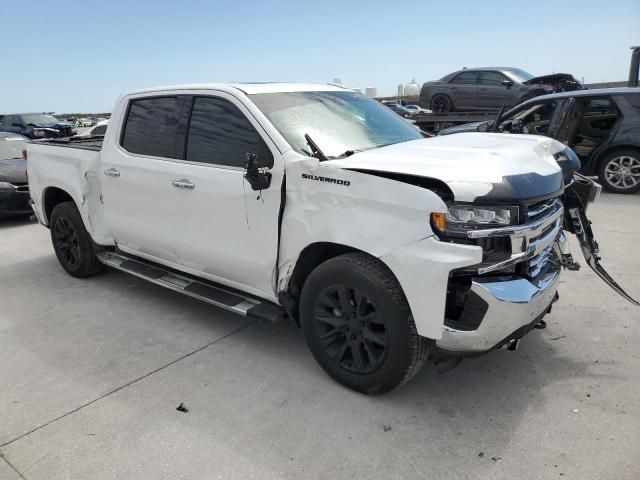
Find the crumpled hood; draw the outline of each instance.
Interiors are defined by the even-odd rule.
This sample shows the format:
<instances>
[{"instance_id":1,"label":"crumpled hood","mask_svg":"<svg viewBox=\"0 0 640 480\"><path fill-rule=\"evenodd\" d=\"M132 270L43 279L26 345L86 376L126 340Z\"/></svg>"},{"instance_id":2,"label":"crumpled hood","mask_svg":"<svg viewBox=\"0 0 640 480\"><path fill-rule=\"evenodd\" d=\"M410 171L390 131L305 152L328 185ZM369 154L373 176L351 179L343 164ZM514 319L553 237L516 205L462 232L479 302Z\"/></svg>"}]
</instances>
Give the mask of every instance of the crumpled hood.
<instances>
[{"instance_id":1,"label":"crumpled hood","mask_svg":"<svg viewBox=\"0 0 640 480\"><path fill-rule=\"evenodd\" d=\"M26 171L27 165L27 160L21 159L10 159L0 160L0 182L7 182L13 184L21 184L27 182L27 175Z\"/></svg>"},{"instance_id":2,"label":"crumpled hood","mask_svg":"<svg viewBox=\"0 0 640 480\"><path fill-rule=\"evenodd\" d=\"M457 201L517 201L541 199L561 192L563 187L562 172L553 155L566 147L561 143L549 138L531 135L506 135L498 133L460 133L460 134L416 140L360 152L343 159L326 161L324 165L367 172L385 172L412 175L440 180L448 185Z\"/></svg>"},{"instance_id":3,"label":"crumpled hood","mask_svg":"<svg viewBox=\"0 0 640 480\"><path fill-rule=\"evenodd\" d=\"M585 89L585 88L573 75L564 73L556 73L535 77L524 82L525 85L549 85L556 91L569 91Z\"/></svg>"}]
</instances>

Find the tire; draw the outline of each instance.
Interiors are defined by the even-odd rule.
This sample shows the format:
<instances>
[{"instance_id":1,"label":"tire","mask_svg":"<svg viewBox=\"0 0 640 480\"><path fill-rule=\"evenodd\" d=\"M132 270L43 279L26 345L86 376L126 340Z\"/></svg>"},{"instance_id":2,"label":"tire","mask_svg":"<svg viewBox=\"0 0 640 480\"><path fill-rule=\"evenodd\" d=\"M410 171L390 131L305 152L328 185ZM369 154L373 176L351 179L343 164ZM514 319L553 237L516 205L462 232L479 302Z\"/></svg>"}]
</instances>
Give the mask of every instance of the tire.
<instances>
[{"instance_id":1,"label":"tire","mask_svg":"<svg viewBox=\"0 0 640 480\"><path fill-rule=\"evenodd\" d=\"M86 230L83 221L77 208L73 202L63 202L54 207L50 220L50 228L51 238L56 256L64 270L73 277L83 278L93 275L101 271L104 267L97 258L100 248L95 244Z\"/></svg>"},{"instance_id":2,"label":"tire","mask_svg":"<svg viewBox=\"0 0 640 480\"><path fill-rule=\"evenodd\" d=\"M598 177L604 189L610 192L624 194L630 194L640 191L640 150L629 149L627 150L618 150L607 154L599 163L598 172Z\"/></svg>"},{"instance_id":3,"label":"tire","mask_svg":"<svg viewBox=\"0 0 640 480\"><path fill-rule=\"evenodd\" d=\"M329 376L339 383L353 390L370 395L381 394L394 389L407 382L421 369L427 358L431 341L418 335L405 295L391 271L377 259L361 253L349 253L329 260L319 266L310 274L303 287L300 305L301 322L307 344L316 360Z\"/></svg>"},{"instance_id":4,"label":"tire","mask_svg":"<svg viewBox=\"0 0 640 480\"><path fill-rule=\"evenodd\" d=\"M453 104L448 96L443 94L436 94L431 100L430 105L430 109L435 113L446 113L450 112L454 110Z\"/></svg>"}]
</instances>

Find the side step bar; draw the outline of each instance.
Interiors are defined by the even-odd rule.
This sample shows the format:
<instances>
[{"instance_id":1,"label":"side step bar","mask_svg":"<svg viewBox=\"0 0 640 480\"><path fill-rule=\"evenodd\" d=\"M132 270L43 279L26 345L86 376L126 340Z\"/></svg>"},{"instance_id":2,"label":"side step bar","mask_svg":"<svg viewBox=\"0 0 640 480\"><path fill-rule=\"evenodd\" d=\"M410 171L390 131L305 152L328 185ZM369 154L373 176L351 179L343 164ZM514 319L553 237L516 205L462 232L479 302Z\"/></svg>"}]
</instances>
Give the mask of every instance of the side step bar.
<instances>
[{"instance_id":1,"label":"side step bar","mask_svg":"<svg viewBox=\"0 0 640 480\"><path fill-rule=\"evenodd\" d=\"M179 273L160 265L128 256L120 252L103 252L98 255L99 261L108 266L122 271L159 285L246 317L278 324L284 319L285 315L284 309L276 305L260 299L249 297L220 285L214 285L205 281L195 279Z\"/></svg>"}]
</instances>

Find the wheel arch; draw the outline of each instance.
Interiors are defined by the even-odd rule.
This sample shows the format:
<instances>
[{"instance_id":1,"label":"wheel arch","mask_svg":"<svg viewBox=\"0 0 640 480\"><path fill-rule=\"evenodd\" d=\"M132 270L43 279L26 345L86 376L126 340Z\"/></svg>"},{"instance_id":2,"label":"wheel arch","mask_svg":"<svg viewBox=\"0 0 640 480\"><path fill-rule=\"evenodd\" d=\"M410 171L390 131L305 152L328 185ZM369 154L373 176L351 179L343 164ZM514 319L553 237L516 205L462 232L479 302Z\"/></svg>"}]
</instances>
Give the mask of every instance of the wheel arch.
<instances>
[{"instance_id":1,"label":"wheel arch","mask_svg":"<svg viewBox=\"0 0 640 480\"><path fill-rule=\"evenodd\" d=\"M601 151L597 152L597 154L590 159L590 166L596 171L599 167L605 157L617 151L632 150L637 151L640 155L640 145L628 143L630 144L620 144L610 145Z\"/></svg>"},{"instance_id":2,"label":"wheel arch","mask_svg":"<svg viewBox=\"0 0 640 480\"><path fill-rule=\"evenodd\" d=\"M43 191L42 198L42 202L44 218L45 223L49 226L49 221L52 213L55 206L61 203L70 201L77 205L77 203L73 197L65 190L59 187L53 186L49 186Z\"/></svg>"}]
</instances>

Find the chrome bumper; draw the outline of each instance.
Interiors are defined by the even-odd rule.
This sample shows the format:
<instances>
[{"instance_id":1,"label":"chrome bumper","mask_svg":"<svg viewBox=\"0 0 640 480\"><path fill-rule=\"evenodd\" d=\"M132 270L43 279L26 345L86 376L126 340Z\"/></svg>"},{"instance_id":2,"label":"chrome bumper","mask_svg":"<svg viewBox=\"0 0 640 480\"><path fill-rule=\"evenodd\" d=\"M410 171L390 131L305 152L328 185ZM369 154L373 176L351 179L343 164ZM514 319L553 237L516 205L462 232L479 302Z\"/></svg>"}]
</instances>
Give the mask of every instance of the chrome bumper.
<instances>
[{"instance_id":1,"label":"chrome bumper","mask_svg":"<svg viewBox=\"0 0 640 480\"><path fill-rule=\"evenodd\" d=\"M476 330L468 331L458 330L444 325L441 339L435 342L440 349L457 353L481 353L492 349L522 329L538 319L546 312L553 301L557 291L560 271L559 266L556 270L542 274L536 279L517 278L508 280L476 278L472 282L471 290L487 303L488 309L482 321Z\"/></svg>"},{"instance_id":2,"label":"chrome bumper","mask_svg":"<svg viewBox=\"0 0 640 480\"><path fill-rule=\"evenodd\" d=\"M475 329L457 329L445 323L442 330L442 338L435 342L441 350L463 354L481 353L493 349L511 338L517 338L523 335L545 314L556 297L561 266L562 252L566 252L566 239L562 231L562 226L564 210L560 202L556 201L534 221L528 224L511 227L471 231L467 233L470 238L481 238L510 236L512 255L506 260L491 264L483 264L477 274L482 275L509 267L522 262L527 262L526 275L501 275L497 272L491 277L479 276L472 278L468 298L479 297L482 302L476 302L476 306L469 306L472 311L480 303L486 303L486 311Z\"/></svg>"}]
</instances>

